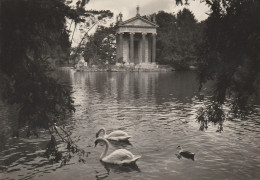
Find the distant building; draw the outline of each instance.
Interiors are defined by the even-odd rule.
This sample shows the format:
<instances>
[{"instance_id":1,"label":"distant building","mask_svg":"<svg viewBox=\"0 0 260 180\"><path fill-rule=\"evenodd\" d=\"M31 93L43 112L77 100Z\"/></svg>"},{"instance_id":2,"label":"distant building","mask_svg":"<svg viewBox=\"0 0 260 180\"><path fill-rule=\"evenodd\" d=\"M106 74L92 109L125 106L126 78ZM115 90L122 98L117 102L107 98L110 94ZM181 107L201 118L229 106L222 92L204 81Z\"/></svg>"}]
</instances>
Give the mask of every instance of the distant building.
<instances>
[{"instance_id":1,"label":"distant building","mask_svg":"<svg viewBox=\"0 0 260 180\"><path fill-rule=\"evenodd\" d=\"M137 7L137 12L136 16L126 21L122 21L122 14L120 13L118 21L118 27L116 36L117 54L117 62L122 63L136 65L144 65L155 64L156 60L156 36L157 32L156 28L159 26L156 23L155 16L153 16L152 20L148 20L140 16L139 11L139 7Z\"/></svg>"}]
</instances>

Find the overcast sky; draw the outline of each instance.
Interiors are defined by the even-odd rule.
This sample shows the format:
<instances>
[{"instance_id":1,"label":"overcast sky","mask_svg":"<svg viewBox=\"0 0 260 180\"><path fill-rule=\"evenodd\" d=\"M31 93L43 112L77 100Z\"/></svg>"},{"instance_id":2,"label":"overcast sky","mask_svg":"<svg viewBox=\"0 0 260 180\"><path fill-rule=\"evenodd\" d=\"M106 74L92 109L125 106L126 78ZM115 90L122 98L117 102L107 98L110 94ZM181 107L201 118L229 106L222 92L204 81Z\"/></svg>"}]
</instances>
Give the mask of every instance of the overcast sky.
<instances>
[{"instance_id":1,"label":"overcast sky","mask_svg":"<svg viewBox=\"0 0 260 180\"><path fill-rule=\"evenodd\" d=\"M123 17L123 21L124 21L133 17L136 15L136 8L138 4L140 8L140 15L149 15L162 10L171 13L176 13L185 7L191 10L195 16L195 18L199 21L203 20L207 18L206 12L209 12L209 8L204 4L200 3L200 0L189 0L191 1L189 6L182 5L176 6L175 0L91 0L85 7L86 11L91 9L96 10L111 10L114 14L114 20L110 20L107 24L102 25L108 25L113 22L118 14L122 11ZM85 33L85 31L80 31L81 26L77 26L75 33L73 37L72 44L73 47L77 47ZM89 34L93 34L96 30L96 27L89 31ZM74 6L77 0L73 0ZM73 23L71 29L75 28Z\"/></svg>"},{"instance_id":2,"label":"overcast sky","mask_svg":"<svg viewBox=\"0 0 260 180\"><path fill-rule=\"evenodd\" d=\"M181 9L185 7L191 10L195 16L198 21L204 20L208 17L205 13L209 11L209 8L204 4L200 3L200 0L191 1L189 6L180 6L182 5L176 6L175 4L175 0L90 0L90 1L85 7L88 11L89 9L100 10L109 10L113 12L115 17L116 17L121 11L123 15L123 20L126 20L135 16L136 14L136 8L138 4L140 7L140 14L142 15L146 15L154 13L162 10L168 12L172 12L176 13Z\"/></svg>"}]
</instances>

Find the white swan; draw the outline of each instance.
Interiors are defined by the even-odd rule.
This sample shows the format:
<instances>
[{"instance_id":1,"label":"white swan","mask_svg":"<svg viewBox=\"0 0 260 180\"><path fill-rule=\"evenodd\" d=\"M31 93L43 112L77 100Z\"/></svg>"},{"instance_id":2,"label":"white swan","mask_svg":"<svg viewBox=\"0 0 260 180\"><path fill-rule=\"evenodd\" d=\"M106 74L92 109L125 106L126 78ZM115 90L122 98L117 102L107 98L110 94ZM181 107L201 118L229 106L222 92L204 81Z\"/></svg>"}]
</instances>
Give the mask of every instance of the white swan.
<instances>
[{"instance_id":1,"label":"white swan","mask_svg":"<svg viewBox=\"0 0 260 180\"><path fill-rule=\"evenodd\" d=\"M96 138L100 136L99 135L102 131L104 134L104 138L109 140L118 141L126 141L130 138L132 137L130 136L125 132L120 130L117 130L107 135L106 133L106 129L105 128L101 128L96 134Z\"/></svg>"},{"instance_id":2,"label":"white swan","mask_svg":"<svg viewBox=\"0 0 260 180\"><path fill-rule=\"evenodd\" d=\"M179 155L189 159L192 159L194 162L194 158L195 154L190 152L191 151L187 151L183 150L181 146L178 146L177 149L179 149Z\"/></svg>"},{"instance_id":3,"label":"white swan","mask_svg":"<svg viewBox=\"0 0 260 180\"><path fill-rule=\"evenodd\" d=\"M95 146L100 142L105 142L106 147L105 148L104 152L101 154L100 159L103 162L111 164L119 164L117 165L124 164L131 164L136 162L142 156L136 156L134 155L129 151L125 149L119 149L112 152L111 154L107 155L106 155L108 150L109 144L107 140L103 138L97 138L95 141Z\"/></svg>"}]
</instances>

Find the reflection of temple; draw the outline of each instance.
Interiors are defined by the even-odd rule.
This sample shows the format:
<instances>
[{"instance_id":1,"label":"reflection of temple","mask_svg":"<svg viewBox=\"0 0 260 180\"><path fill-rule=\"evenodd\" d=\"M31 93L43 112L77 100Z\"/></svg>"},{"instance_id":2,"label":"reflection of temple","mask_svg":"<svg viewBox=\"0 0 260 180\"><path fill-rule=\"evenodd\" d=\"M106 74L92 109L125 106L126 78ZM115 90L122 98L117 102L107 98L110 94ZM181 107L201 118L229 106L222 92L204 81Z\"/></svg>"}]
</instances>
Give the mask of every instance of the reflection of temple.
<instances>
[{"instance_id":1,"label":"reflection of temple","mask_svg":"<svg viewBox=\"0 0 260 180\"><path fill-rule=\"evenodd\" d=\"M123 105L138 107L141 106L150 106L161 105L166 102L175 103L175 102L190 103L196 92L197 87L198 89L196 78L193 71L185 72L166 73L152 72L141 73L135 72L116 72L118 73L110 72L98 72L100 73L92 72L73 72L69 70L67 72L73 88L75 100L76 104L88 103L99 107L104 102L114 107L119 107ZM95 103L94 101L99 101Z\"/></svg>"},{"instance_id":2,"label":"reflection of temple","mask_svg":"<svg viewBox=\"0 0 260 180\"><path fill-rule=\"evenodd\" d=\"M139 11L139 7L137 7L137 12L136 16L126 21L122 21L122 14L120 13L119 23L117 31L117 61L127 63L134 65L139 64L154 64L156 60L156 28L158 27L155 21L155 16L153 16L152 21L146 19L140 16Z\"/></svg>"}]
</instances>

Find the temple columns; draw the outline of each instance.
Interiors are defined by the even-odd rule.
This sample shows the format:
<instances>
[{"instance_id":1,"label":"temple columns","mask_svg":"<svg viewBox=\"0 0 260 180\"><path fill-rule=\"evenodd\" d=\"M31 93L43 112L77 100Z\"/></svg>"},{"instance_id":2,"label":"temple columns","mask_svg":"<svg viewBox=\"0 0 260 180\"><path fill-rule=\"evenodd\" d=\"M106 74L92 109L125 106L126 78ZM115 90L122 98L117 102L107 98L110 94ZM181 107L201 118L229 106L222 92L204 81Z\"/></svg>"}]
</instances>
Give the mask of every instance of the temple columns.
<instances>
[{"instance_id":1,"label":"temple columns","mask_svg":"<svg viewBox=\"0 0 260 180\"><path fill-rule=\"evenodd\" d=\"M116 61L118 64L119 55L120 51L119 42L119 36L120 35L116 34Z\"/></svg>"},{"instance_id":2,"label":"temple columns","mask_svg":"<svg viewBox=\"0 0 260 180\"><path fill-rule=\"evenodd\" d=\"M135 64L144 63L156 63L156 33L150 34L150 32L148 37L146 33L142 33L141 38L139 33L137 36L135 32L130 32L126 39L124 41L124 33L120 32L122 33L118 33L116 38L117 42L117 62L121 64L123 60L127 62ZM139 61L135 63L135 56L138 56ZM138 42L137 47L135 47L135 37Z\"/></svg>"},{"instance_id":3,"label":"temple columns","mask_svg":"<svg viewBox=\"0 0 260 180\"><path fill-rule=\"evenodd\" d=\"M130 63L134 63L134 33L130 33Z\"/></svg>"},{"instance_id":4,"label":"temple columns","mask_svg":"<svg viewBox=\"0 0 260 180\"><path fill-rule=\"evenodd\" d=\"M124 60L120 58L123 58L123 33L119 33L119 50L120 48L119 53L119 57L118 57L121 61Z\"/></svg>"},{"instance_id":5,"label":"temple columns","mask_svg":"<svg viewBox=\"0 0 260 180\"><path fill-rule=\"evenodd\" d=\"M140 62L145 63L145 59L146 47L146 33L142 33L142 44L141 42L142 46L142 61Z\"/></svg>"},{"instance_id":6,"label":"temple columns","mask_svg":"<svg viewBox=\"0 0 260 180\"><path fill-rule=\"evenodd\" d=\"M155 63L156 59L156 34L152 34L152 57L151 62L154 63Z\"/></svg>"}]
</instances>

